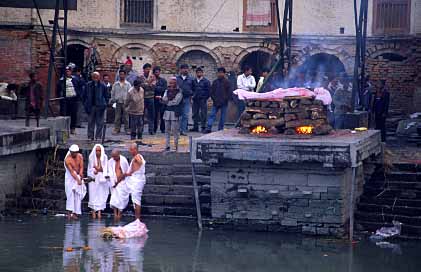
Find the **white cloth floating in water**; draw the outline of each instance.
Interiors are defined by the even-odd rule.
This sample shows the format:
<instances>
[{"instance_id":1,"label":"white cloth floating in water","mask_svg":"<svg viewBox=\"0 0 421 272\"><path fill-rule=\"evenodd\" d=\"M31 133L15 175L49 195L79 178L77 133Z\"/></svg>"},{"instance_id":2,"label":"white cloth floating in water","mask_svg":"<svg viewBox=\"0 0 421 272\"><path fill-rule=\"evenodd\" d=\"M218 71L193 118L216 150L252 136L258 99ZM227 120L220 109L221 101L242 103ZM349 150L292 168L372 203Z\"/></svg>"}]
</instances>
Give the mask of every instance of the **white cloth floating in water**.
<instances>
[{"instance_id":1,"label":"white cloth floating in water","mask_svg":"<svg viewBox=\"0 0 421 272\"><path fill-rule=\"evenodd\" d=\"M109 228L112 232L114 236L121 239L128 238L141 237L147 234L148 230L145 224L143 223L138 219L136 219L136 220L122 227L121 226L117 227L111 227Z\"/></svg>"}]
</instances>

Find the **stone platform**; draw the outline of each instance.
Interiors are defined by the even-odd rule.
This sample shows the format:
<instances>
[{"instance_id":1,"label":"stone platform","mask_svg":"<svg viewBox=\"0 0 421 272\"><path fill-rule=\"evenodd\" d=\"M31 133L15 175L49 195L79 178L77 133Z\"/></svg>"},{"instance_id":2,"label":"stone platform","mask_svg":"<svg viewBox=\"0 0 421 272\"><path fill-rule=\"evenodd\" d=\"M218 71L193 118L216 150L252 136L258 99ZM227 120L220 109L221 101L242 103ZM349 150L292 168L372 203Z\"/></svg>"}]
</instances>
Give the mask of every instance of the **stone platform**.
<instances>
[{"instance_id":1,"label":"stone platform","mask_svg":"<svg viewBox=\"0 0 421 272\"><path fill-rule=\"evenodd\" d=\"M193 140L193 148L192 161L211 165L211 198L212 216L215 225L239 225L260 230L279 231L287 230L322 235L340 235L344 233L346 224L350 214L350 197L352 178L352 168L356 168L355 190L354 199L361 195L364 181L363 166L365 160L381 153L380 133L376 131L359 132L354 134L347 130L337 131L327 136L316 136L294 137L283 135L266 135L260 136L239 134L237 128L206 135Z\"/></svg>"}]
</instances>

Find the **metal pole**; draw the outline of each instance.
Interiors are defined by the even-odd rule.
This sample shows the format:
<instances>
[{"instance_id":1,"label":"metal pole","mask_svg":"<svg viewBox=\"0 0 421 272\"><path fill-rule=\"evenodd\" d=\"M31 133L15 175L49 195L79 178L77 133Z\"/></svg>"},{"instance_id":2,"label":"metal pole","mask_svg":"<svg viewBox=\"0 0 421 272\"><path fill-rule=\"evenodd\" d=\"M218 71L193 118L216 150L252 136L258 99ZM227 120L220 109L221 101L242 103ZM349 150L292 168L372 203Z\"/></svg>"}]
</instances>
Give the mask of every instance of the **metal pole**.
<instances>
[{"instance_id":1,"label":"metal pole","mask_svg":"<svg viewBox=\"0 0 421 272\"><path fill-rule=\"evenodd\" d=\"M351 111L354 112L355 110L355 106L356 96L359 92L359 85L358 87L359 82L358 78L359 78L360 55L360 28L357 9L357 0L354 0L354 17L356 33L356 42L355 61L354 66L353 85L352 89L351 106Z\"/></svg>"},{"instance_id":2,"label":"metal pole","mask_svg":"<svg viewBox=\"0 0 421 272\"><path fill-rule=\"evenodd\" d=\"M287 70L289 73L292 63L292 24L293 18L292 20L293 8L293 0L289 0L289 7L288 26L288 38L287 42L288 52L288 70Z\"/></svg>"},{"instance_id":3,"label":"metal pole","mask_svg":"<svg viewBox=\"0 0 421 272\"><path fill-rule=\"evenodd\" d=\"M276 13L277 18L278 34L280 46L279 56L281 56L281 50L282 38L282 34L281 29L282 31L281 25L279 7L279 0L277 0L275 1Z\"/></svg>"},{"instance_id":4,"label":"metal pole","mask_svg":"<svg viewBox=\"0 0 421 272\"><path fill-rule=\"evenodd\" d=\"M363 8L363 15L362 13L363 18L363 22L361 40L361 82L360 89L362 94L363 89L364 91L366 81L365 76L366 52L366 48L367 28L367 23L368 17L367 19L368 13L368 0L362 0Z\"/></svg>"},{"instance_id":5,"label":"metal pole","mask_svg":"<svg viewBox=\"0 0 421 272\"><path fill-rule=\"evenodd\" d=\"M58 23L59 11L59 0L56 0L56 3L54 17L54 21L52 37L51 44L50 55L48 73L47 91L46 95L45 106L45 118L48 118L49 105L49 101L51 94L52 81L53 71L54 61L54 57L56 46L57 27Z\"/></svg>"},{"instance_id":6,"label":"metal pole","mask_svg":"<svg viewBox=\"0 0 421 272\"><path fill-rule=\"evenodd\" d=\"M349 204L349 239L351 243L353 242L354 226L354 197L356 173L356 167L352 167L352 175L351 188Z\"/></svg>"},{"instance_id":7,"label":"metal pole","mask_svg":"<svg viewBox=\"0 0 421 272\"><path fill-rule=\"evenodd\" d=\"M191 159L192 169L192 173L194 192L195 200L197 215L197 223L200 230L202 230L202 220L200 202L198 190L198 186L196 178L195 164L192 160L192 150L193 152L192 143L192 136L189 136L190 157Z\"/></svg>"}]
</instances>

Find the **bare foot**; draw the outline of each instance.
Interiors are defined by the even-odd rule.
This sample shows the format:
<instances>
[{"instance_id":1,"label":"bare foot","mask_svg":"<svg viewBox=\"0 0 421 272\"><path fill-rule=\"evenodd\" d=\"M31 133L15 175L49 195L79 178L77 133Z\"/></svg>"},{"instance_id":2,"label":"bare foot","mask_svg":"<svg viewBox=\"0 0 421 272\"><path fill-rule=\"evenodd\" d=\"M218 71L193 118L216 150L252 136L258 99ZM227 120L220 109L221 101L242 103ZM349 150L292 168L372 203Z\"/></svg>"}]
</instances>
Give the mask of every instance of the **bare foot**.
<instances>
[{"instance_id":1,"label":"bare foot","mask_svg":"<svg viewBox=\"0 0 421 272\"><path fill-rule=\"evenodd\" d=\"M96 213L97 212L93 211L91 212L92 218L92 219L96 219Z\"/></svg>"},{"instance_id":2,"label":"bare foot","mask_svg":"<svg viewBox=\"0 0 421 272\"><path fill-rule=\"evenodd\" d=\"M101 211L98 211L98 215L97 218L100 219L101 219Z\"/></svg>"}]
</instances>

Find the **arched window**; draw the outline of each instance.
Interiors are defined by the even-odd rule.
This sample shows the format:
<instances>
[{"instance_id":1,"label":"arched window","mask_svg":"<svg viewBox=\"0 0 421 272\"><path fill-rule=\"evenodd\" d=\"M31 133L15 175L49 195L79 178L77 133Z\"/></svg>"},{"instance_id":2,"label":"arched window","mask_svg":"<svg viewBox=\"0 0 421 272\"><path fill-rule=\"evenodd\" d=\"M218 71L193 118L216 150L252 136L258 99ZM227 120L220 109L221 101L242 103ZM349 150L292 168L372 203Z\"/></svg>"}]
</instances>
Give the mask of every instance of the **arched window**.
<instances>
[{"instance_id":1,"label":"arched window","mask_svg":"<svg viewBox=\"0 0 421 272\"><path fill-rule=\"evenodd\" d=\"M121 0L121 20L123 25L131 25L152 27L153 23L153 9L154 5L153 0Z\"/></svg>"},{"instance_id":2,"label":"arched window","mask_svg":"<svg viewBox=\"0 0 421 272\"><path fill-rule=\"evenodd\" d=\"M373 13L374 11L373 18L374 16L373 25L373 33L378 35L391 34L406 34L410 32L411 1L412 0L374 0Z\"/></svg>"}]
</instances>

